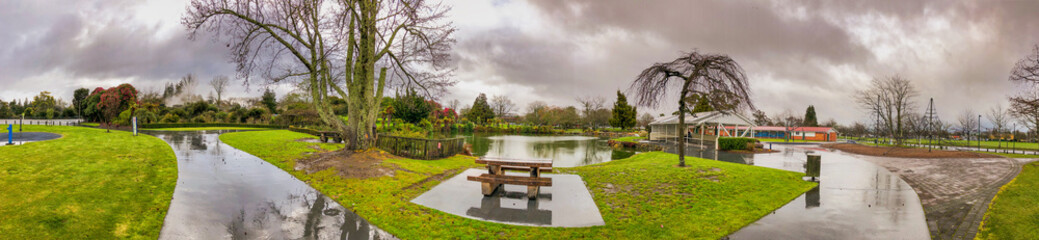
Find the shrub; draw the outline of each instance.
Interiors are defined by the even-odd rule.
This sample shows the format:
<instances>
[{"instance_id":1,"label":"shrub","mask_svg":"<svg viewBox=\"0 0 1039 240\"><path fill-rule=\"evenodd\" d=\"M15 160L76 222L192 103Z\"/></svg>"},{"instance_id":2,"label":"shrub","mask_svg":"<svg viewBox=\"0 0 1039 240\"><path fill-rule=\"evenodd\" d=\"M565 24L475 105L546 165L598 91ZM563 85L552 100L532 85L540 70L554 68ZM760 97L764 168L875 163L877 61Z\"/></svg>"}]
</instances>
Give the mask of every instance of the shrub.
<instances>
[{"instance_id":1,"label":"shrub","mask_svg":"<svg viewBox=\"0 0 1039 240\"><path fill-rule=\"evenodd\" d=\"M718 139L719 149L722 150L751 150L750 144L755 144L758 140L750 138L728 137L722 137Z\"/></svg>"},{"instance_id":2,"label":"shrub","mask_svg":"<svg viewBox=\"0 0 1039 240\"><path fill-rule=\"evenodd\" d=\"M131 109L128 109L123 111L117 116L119 117L112 122L116 125L123 126L129 126L130 124L131 113Z\"/></svg>"},{"instance_id":3,"label":"shrub","mask_svg":"<svg viewBox=\"0 0 1039 240\"><path fill-rule=\"evenodd\" d=\"M160 121L162 123L177 123L180 121L180 117L175 114L171 113L167 113Z\"/></svg>"},{"instance_id":4,"label":"shrub","mask_svg":"<svg viewBox=\"0 0 1039 240\"><path fill-rule=\"evenodd\" d=\"M427 119L422 119L417 126L423 130L428 131L433 129L433 126L431 122Z\"/></svg>"}]
</instances>

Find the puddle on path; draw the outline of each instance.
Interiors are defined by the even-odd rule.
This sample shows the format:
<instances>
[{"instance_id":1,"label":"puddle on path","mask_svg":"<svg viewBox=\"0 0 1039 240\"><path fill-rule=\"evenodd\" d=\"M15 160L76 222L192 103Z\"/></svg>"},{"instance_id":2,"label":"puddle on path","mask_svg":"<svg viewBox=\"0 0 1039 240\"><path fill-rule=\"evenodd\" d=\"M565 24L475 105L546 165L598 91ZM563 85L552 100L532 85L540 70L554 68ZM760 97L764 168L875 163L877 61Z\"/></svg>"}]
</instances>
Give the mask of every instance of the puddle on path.
<instances>
[{"instance_id":1,"label":"puddle on path","mask_svg":"<svg viewBox=\"0 0 1039 240\"><path fill-rule=\"evenodd\" d=\"M526 186L516 185L503 185L505 191L497 190L493 196L485 197L481 191L481 183L467 180L467 176L477 176L487 171L479 169L469 169L445 181L410 202L415 203L459 216L475 219L515 225L561 227L581 227L596 226L605 224L593 199L579 176L570 174L542 174L552 179L553 187L542 187L537 200L528 200L526 196ZM514 176L519 173L507 173Z\"/></svg>"},{"instance_id":2,"label":"puddle on path","mask_svg":"<svg viewBox=\"0 0 1039 240\"><path fill-rule=\"evenodd\" d=\"M0 139L3 142L0 142L0 146L4 146L8 144L9 137L11 137L12 143L11 145L21 145L30 142L42 141L56 139L62 136L59 134L44 132L14 132L9 136L5 129L3 133L0 133Z\"/></svg>"},{"instance_id":3,"label":"puddle on path","mask_svg":"<svg viewBox=\"0 0 1039 240\"><path fill-rule=\"evenodd\" d=\"M930 237L923 210L918 197L912 188L897 176L871 163L859 159L855 156L839 152L831 152L813 145L799 146L772 145L781 153L744 155L744 163L804 173L804 164L806 160L806 151L813 151L822 157L820 185L759 220L730 235L730 239L929 239Z\"/></svg>"},{"instance_id":4,"label":"puddle on path","mask_svg":"<svg viewBox=\"0 0 1039 240\"><path fill-rule=\"evenodd\" d=\"M256 157L226 145L218 140L218 134L226 131L206 131L202 132L148 132L166 141L173 148L178 160L178 179L173 198L159 239L393 239L393 237L282 170Z\"/></svg>"}]
</instances>

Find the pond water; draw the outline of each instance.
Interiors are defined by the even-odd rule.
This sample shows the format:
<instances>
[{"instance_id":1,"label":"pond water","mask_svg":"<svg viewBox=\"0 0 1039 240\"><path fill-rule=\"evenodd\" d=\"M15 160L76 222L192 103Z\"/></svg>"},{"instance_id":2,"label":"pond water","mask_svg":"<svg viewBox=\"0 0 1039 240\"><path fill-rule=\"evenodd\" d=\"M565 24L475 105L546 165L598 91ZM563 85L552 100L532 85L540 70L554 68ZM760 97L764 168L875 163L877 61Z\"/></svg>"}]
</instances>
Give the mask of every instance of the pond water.
<instances>
[{"instance_id":1,"label":"pond water","mask_svg":"<svg viewBox=\"0 0 1039 240\"><path fill-rule=\"evenodd\" d=\"M178 163L178 177L174 195L160 234L160 239L392 239L393 237L286 172L254 156L219 142L218 135L230 131L206 131L202 132L146 132L166 141L174 150Z\"/></svg>"},{"instance_id":2,"label":"pond water","mask_svg":"<svg viewBox=\"0 0 1039 240\"><path fill-rule=\"evenodd\" d=\"M583 136L522 135L484 134L475 134L473 135L464 135L467 143L472 144L473 154L477 156L487 156L513 158L528 159L532 158L553 159L553 167L570 167L594 164L613 160L626 158L634 154L634 151L616 150L608 146L606 138Z\"/></svg>"}]
</instances>

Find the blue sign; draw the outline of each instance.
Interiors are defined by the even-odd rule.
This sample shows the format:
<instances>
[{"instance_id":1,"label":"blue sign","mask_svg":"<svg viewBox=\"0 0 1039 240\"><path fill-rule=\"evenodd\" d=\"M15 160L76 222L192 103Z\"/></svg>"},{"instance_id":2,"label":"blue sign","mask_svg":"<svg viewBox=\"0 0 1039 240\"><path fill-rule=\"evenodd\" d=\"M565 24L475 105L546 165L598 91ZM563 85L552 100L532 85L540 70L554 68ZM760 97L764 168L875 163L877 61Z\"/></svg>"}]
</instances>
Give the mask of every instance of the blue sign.
<instances>
[{"instance_id":1,"label":"blue sign","mask_svg":"<svg viewBox=\"0 0 1039 240\"><path fill-rule=\"evenodd\" d=\"M13 124L10 124L8 128L8 145L12 145L13 143Z\"/></svg>"}]
</instances>

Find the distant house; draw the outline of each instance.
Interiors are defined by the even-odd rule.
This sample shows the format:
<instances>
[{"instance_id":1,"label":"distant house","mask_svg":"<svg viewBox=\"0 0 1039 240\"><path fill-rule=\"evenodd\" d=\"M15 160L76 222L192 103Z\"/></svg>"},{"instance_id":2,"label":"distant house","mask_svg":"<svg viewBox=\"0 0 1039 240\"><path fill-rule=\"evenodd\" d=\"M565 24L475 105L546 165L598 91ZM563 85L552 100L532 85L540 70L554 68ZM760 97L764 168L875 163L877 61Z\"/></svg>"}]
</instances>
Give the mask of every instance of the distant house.
<instances>
[{"instance_id":1,"label":"distant house","mask_svg":"<svg viewBox=\"0 0 1039 240\"><path fill-rule=\"evenodd\" d=\"M836 130L830 127L788 127L790 128L779 126L760 126L755 128L756 131L754 135L755 138L763 138L786 139L788 132L791 140L802 140L825 141L836 141L839 134Z\"/></svg>"}]
</instances>

